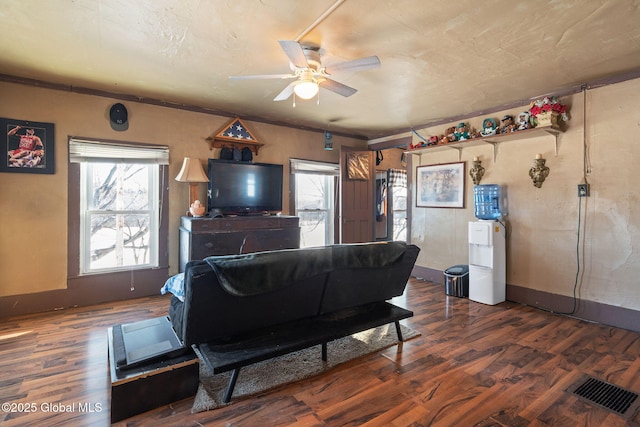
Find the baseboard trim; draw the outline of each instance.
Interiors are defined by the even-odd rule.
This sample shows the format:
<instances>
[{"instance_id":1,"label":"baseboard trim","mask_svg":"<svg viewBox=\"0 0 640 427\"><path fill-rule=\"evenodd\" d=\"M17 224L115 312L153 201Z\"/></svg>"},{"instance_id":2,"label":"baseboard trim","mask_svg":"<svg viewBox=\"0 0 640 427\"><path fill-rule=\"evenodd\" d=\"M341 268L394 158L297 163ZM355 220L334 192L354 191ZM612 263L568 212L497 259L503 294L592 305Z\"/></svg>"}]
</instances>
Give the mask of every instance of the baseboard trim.
<instances>
[{"instance_id":1,"label":"baseboard trim","mask_svg":"<svg viewBox=\"0 0 640 427\"><path fill-rule=\"evenodd\" d=\"M565 314L583 320L630 330L636 332L640 332L640 311L587 300L577 299L575 311L571 314L574 302L572 297L547 292L514 285L506 284L506 300L527 305L557 314ZM444 276L443 271L415 265L411 276L437 284L444 284Z\"/></svg>"},{"instance_id":2,"label":"baseboard trim","mask_svg":"<svg viewBox=\"0 0 640 427\"><path fill-rule=\"evenodd\" d=\"M137 270L126 272L86 276L68 279L67 288L33 293L0 297L0 318L59 310L75 307L79 307L156 295L160 295L160 289L168 277L168 267L148 270Z\"/></svg>"},{"instance_id":3,"label":"baseboard trim","mask_svg":"<svg viewBox=\"0 0 640 427\"><path fill-rule=\"evenodd\" d=\"M507 300L524 304L558 314L566 314L580 319L630 330L636 332L640 332L640 322L637 321L640 317L640 311L630 309L592 301L580 299L576 301L574 313L568 314L573 311L574 303L572 297L507 284L506 295Z\"/></svg>"},{"instance_id":4,"label":"baseboard trim","mask_svg":"<svg viewBox=\"0 0 640 427\"><path fill-rule=\"evenodd\" d=\"M411 276L434 283L444 285L444 276L443 271L420 266L414 265Z\"/></svg>"}]
</instances>

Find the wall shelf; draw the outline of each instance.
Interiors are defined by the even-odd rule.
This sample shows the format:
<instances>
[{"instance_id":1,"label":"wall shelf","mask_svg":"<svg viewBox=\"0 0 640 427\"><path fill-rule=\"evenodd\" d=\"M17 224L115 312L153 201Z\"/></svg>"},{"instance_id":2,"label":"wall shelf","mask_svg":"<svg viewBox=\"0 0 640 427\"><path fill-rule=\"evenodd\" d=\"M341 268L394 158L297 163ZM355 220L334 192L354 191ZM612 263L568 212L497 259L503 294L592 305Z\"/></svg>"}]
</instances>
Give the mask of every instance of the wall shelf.
<instances>
[{"instance_id":1,"label":"wall shelf","mask_svg":"<svg viewBox=\"0 0 640 427\"><path fill-rule=\"evenodd\" d=\"M405 151L405 153L412 154L425 154L432 152L448 150L453 149L458 151L458 160L461 161L461 153L464 148L488 144L493 145L493 157L495 162L497 154L497 147L499 143L516 140L525 139L549 135L553 137L554 143L554 152L556 157L558 153L557 140L558 134L562 133L562 130L554 129L550 127L538 127L535 128L519 131L509 133L477 138L445 144L424 147Z\"/></svg>"},{"instance_id":2,"label":"wall shelf","mask_svg":"<svg viewBox=\"0 0 640 427\"><path fill-rule=\"evenodd\" d=\"M205 138L209 144L211 150L214 148L219 148L226 147L237 148L240 150L245 147L250 148L255 154L257 157L259 149L265 144L261 143L252 141L235 141L216 139L218 138L207 137L209 138Z\"/></svg>"}]
</instances>

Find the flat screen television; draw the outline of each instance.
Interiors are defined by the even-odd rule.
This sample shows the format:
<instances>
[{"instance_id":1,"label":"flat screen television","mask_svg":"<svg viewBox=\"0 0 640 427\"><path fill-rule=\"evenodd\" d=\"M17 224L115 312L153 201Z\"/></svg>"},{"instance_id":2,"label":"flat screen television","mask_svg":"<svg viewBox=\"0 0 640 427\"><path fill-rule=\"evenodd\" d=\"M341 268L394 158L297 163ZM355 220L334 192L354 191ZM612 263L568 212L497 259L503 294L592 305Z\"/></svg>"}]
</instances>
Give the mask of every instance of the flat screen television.
<instances>
[{"instance_id":1,"label":"flat screen television","mask_svg":"<svg viewBox=\"0 0 640 427\"><path fill-rule=\"evenodd\" d=\"M274 213L282 211L282 204L283 166L276 164L231 161L215 159L208 159L208 211L211 216L236 214L241 215Z\"/></svg>"}]
</instances>

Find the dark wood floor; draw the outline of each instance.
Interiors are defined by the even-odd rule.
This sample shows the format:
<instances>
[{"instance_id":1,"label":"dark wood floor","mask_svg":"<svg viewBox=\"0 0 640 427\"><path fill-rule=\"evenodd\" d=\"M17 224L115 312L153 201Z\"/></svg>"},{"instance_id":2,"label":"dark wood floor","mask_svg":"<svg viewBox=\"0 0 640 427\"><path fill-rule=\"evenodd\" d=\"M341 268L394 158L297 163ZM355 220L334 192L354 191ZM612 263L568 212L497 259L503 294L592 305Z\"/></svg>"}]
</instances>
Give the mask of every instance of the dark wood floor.
<instances>
[{"instance_id":1,"label":"dark wood floor","mask_svg":"<svg viewBox=\"0 0 640 427\"><path fill-rule=\"evenodd\" d=\"M640 413L628 419L583 402L564 390L585 373L640 393L640 334L625 330L586 322L507 302L494 307L444 295L443 286L412 279L404 296L393 302L415 311L415 317L402 322L422 333L421 337L341 366L328 373L209 412L191 414L191 398L131 418L119 424L134 426L265 426L286 425L309 426L610 426L640 425ZM1 426L44 425L109 425L110 389L107 356L107 327L114 325L167 314L168 298L159 296L130 301L1 320L0 325L0 403L4 404L0 413ZM84 413L78 409L84 403Z\"/></svg>"}]
</instances>

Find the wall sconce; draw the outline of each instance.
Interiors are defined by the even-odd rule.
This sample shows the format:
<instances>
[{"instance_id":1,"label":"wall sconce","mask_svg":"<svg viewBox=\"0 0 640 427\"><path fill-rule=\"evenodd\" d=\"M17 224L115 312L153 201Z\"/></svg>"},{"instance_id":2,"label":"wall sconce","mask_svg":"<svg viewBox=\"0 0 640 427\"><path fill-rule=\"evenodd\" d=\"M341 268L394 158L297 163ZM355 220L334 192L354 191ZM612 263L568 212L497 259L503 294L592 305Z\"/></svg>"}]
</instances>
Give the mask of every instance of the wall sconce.
<instances>
[{"instance_id":1,"label":"wall sconce","mask_svg":"<svg viewBox=\"0 0 640 427\"><path fill-rule=\"evenodd\" d=\"M188 182L190 189L189 206L192 207L196 201L198 196L198 183L207 182L209 181L198 158L196 159L186 157L183 161L182 167L179 173L174 180L181 182ZM202 216L204 213L204 206L202 206L202 213L196 216ZM186 215L190 215L188 211Z\"/></svg>"},{"instance_id":2,"label":"wall sconce","mask_svg":"<svg viewBox=\"0 0 640 427\"><path fill-rule=\"evenodd\" d=\"M469 172L470 175L475 185L479 185L480 182L484 174L485 170L485 168L481 166L481 161L478 157L474 157L473 162L473 164Z\"/></svg>"},{"instance_id":3,"label":"wall sconce","mask_svg":"<svg viewBox=\"0 0 640 427\"><path fill-rule=\"evenodd\" d=\"M536 154L534 166L529 170L529 176L532 178L534 187L540 188L548 175L549 175L550 170L545 164L546 160L542 158L542 154Z\"/></svg>"}]
</instances>

